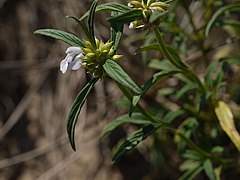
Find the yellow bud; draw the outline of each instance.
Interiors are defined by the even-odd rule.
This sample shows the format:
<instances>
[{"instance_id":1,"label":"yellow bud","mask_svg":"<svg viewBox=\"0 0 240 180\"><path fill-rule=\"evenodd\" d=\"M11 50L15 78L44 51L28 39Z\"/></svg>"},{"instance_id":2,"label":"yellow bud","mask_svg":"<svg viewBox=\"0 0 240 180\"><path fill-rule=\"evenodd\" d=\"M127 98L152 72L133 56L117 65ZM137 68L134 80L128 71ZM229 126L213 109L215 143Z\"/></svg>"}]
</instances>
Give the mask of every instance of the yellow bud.
<instances>
[{"instance_id":1,"label":"yellow bud","mask_svg":"<svg viewBox=\"0 0 240 180\"><path fill-rule=\"evenodd\" d=\"M122 56L123 55L115 55L111 58L116 61L120 59Z\"/></svg>"},{"instance_id":2,"label":"yellow bud","mask_svg":"<svg viewBox=\"0 0 240 180\"><path fill-rule=\"evenodd\" d=\"M82 49L84 53L84 54L93 53L93 51L91 49L87 48L82 48Z\"/></svg>"},{"instance_id":3,"label":"yellow bud","mask_svg":"<svg viewBox=\"0 0 240 180\"><path fill-rule=\"evenodd\" d=\"M88 53L84 56L91 58L95 57L95 54L93 53Z\"/></svg>"},{"instance_id":4,"label":"yellow bud","mask_svg":"<svg viewBox=\"0 0 240 180\"><path fill-rule=\"evenodd\" d=\"M141 2L137 1L133 0L135 1L130 1L130 4L135 8L141 8L142 6Z\"/></svg>"},{"instance_id":5,"label":"yellow bud","mask_svg":"<svg viewBox=\"0 0 240 180\"><path fill-rule=\"evenodd\" d=\"M85 41L84 44L86 48L93 50L93 46L92 45L89 41Z\"/></svg>"},{"instance_id":6,"label":"yellow bud","mask_svg":"<svg viewBox=\"0 0 240 180\"><path fill-rule=\"evenodd\" d=\"M166 10L169 5L163 2L155 2L149 5L151 6L148 7L152 8L156 8L157 7L161 9L162 9L162 11Z\"/></svg>"},{"instance_id":7,"label":"yellow bud","mask_svg":"<svg viewBox=\"0 0 240 180\"><path fill-rule=\"evenodd\" d=\"M108 53L109 56L113 56L114 54L114 47L112 46Z\"/></svg>"},{"instance_id":8,"label":"yellow bud","mask_svg":"<svg viewBox=\"0 0 240 180\"><path fill-rule=\"evenodd\" d=\"M101 48L100 46L100 51L105 52L103 51L107 51L107 53L110 49L112 45L112 42L109 42L105 43Z\"/></svg>"},{"instance_id":9,"label":"yellow bud","mask_svg":"<svg viewBox=\"0 0 240 180\"><path fill-rule=\"evenodd\" d=\"M95 40L97 48L99 48L99 44L100 42L95 36Z\"/></svg>"}]
</instances>

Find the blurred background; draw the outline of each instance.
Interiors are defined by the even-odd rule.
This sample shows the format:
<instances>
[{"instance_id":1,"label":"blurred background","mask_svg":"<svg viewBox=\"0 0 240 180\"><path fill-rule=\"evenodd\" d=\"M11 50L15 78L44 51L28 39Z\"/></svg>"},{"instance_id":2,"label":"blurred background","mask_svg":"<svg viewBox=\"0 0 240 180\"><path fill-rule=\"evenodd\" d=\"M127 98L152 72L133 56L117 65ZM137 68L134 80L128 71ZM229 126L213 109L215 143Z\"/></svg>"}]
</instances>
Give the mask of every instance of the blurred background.
<instances>
[{"instance_id":1,"label":"blurred background","mask_svg":"<svg viewBox=\"0 0 240 180\"><path fill-rule=\"evenodd\" d=\"M108 122L122 114L126 113L128 104L114 83L109 79L105 79L97 83L81 112L76 131L76 140L77 152L72 150L68 141L66 131L67 117L73 100L83 86L90 78L83 69L62 74L59 70L59 63L65 56L65 51L68 46L65 43L37 35L34 35L34 31L41 28L53 28L71 32L77 35L82 35L79 27L71 20L65 19L66 15L81 16L88 10L91 4L92 0L50 0L46 1L32 0L0 0L0 180L20 180L37 179L41 180L54 179L107 180L136 180L141 179L145 180L158 179L176 179L182 174L178 169L181 159L177 156L175 146L165 141L168 146L163 149L165 157L158 157L160 162L165 158L166 164L154 164L150 155L148 145L152 143L150 139L144 142L148 146L141 146L126 155L115 165L111 165L111 149L120 139L126 135L126 129L131 129L131 126L125 126L116 130L108 137L101 141L99 136L104 126ZM146 54L134 54L139 45L136 41L145 38L146 32L139 31L139 35L134 37L134 31L125 28L123 40L118 54L125 54L120 63L139 85L147 80L154 71L146 68L146 62L138 60L141 58L146 59ZM106 20L107 14L101 13L96 16L96 36L106 42L109 38L109 25ZM195 19L197 26L201 26L201 6L192 4L192 11L196 13ZM192 30L188 25L188 21L182 17L183 11L179 9L177 20L181 19L181 26L185 28L187 33L191 34ZM219 37L224 37L223 31L218 31L211 41L214 45L223 43ZM189 52L194 55L188 57L190 63L202 57L197 50L195 53ZM143 103L143 106L156 103L155 97L147 97ZM171 86L175 86L176 82L172 78L167 83ZM127 1L117 1L127 5ZM102 0L98 3L111 2ZM164 101L163 98L156 101ZM192 3L196 1L188 1Z\"/></svg>"}]
</instances>

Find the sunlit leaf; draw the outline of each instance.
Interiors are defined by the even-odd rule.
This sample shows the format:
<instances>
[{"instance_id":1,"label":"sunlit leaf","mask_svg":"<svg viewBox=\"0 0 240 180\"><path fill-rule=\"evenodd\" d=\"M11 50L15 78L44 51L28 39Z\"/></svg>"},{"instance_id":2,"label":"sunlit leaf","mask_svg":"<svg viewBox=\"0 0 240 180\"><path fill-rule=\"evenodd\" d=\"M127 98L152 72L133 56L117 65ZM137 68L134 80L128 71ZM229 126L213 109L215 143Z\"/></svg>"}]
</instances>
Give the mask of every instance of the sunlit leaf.
<instances>
[{"instance_id":1,"label":"sunlit leaf","mask_svg":"<svg viewBox=\"0 0 240 180\"><path fill-rule=\"evenodd\" d=\"M239 151L240 151L240 135L235 126L232 112L228 105L224 102L223 101L219 101L217 107L215 108L215 112L220 123L221 128L222 128L229 137Z\"/></svg>"}]
</instances>

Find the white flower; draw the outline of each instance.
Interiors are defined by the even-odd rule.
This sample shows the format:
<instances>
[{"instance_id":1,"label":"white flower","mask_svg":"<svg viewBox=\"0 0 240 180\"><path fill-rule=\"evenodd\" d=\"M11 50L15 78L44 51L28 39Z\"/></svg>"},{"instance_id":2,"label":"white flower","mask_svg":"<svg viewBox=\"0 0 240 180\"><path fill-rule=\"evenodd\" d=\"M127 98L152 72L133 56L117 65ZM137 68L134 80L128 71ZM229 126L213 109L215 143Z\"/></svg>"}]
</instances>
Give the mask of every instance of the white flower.
<instances>
[{"instance_id":1,"label":"white flower","mask_svg":"<svg viewBox=\"0 0 240 180\"><path fill-rule=\"evenodd\" d=\"M129 2L127 5L127 6L132 8L134 6Z\"/></svg>"},{"instance_id":2,"label":"white flower","mask_svg":"<svg viewBox=\"0 0 240 180\"><path fill-rule=\"evenodd\" d=\"M81 66L82 61L81 59L83 56L82 49L79 47L77 47L71 46L67 48L66 53L67 54L65 58L65 59L62 60L60 64L60 69L62 73L64 73L68 70L76 70L80 68Z\"/></svg>"}]
</instances>

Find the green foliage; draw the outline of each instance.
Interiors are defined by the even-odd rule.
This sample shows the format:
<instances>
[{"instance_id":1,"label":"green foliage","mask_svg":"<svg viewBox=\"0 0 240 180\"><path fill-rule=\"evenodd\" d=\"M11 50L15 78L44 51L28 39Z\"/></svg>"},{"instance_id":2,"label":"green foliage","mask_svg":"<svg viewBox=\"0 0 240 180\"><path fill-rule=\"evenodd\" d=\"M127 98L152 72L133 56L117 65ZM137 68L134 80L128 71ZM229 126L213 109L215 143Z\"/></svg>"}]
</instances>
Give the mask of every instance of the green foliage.
<instances>
[{"instance_id":1,"label":"green foliage","mask_svg":"<svg viewBox=\"0 0 240 180\"><path fill-rule=\"evenodd\" d=\"M134 92L138 94L141 94L142 91L141 90L139 87L128 75L115 61L108 59L110 60L107 60L103 67L106 72L110 77L124 86L130 89Z\"/></svg>"},{"instance_id":2,"label":"green foliage","mask_svg":"<svg viewBox=\"0 0 240 180\"><path fill-rule=\"evenodd\" d=\"M237 4L233 4L225 6L219 9L214 14L208 23L205 31L205 36L208 36L211 29L214 25L216 22L217 18L221 15L226 12L232 11L236 11L239 12L240 10L240 5L238 2ZM229 21L223 21L222 22L221 24L224 25L226 22L226 24L239 25L239 22L232 20L230 22L232 23L229 23Z\"/></svg>"},{"instance_id":3,"label":"green foliage","mask_svg":"<svg viewBox=\"0 0 240 180\"><path fill-rule=\"evenodd\" d=\"M96 47L99 42L95 40L94 21L95 14L101 12L107 12L111 14L107 19L110 24L110 41L104 45L101 52L103 56L96 60L95 53L99 53L99 49L93 48L84 52L100 63L89 62L90 66L102 67L100 78L108 77L115 81L119 88L130 103L128 110L129 114L122 115L113 120L103 129L102 138L124 124L130 124L137 128L134 132L127 136L126 140L117 147L112 159L114 163L121 157L134 148L145 139L150 139L145 145L152 149L153 155L162 163L154 163L162 166L166 165L164 149L178 146L171 151L179 155L180 170L184 172L179 179L183 180L196 179L199 174L203 174L211 180L218 180L225 169L239 166L238 158L240 149L239 123L234 124L235 119L239 119L239 107L230 96L232 89L231 75L240 63L239 45L239 30L240 24L238 18L240 7L239 3L230 4L227 0L224 6L219 8L224 1L206 1L200 0L202 16L200 26L196 25L194 14L188 1L174 1L168 11L151 9L143 7L139 8L131 8L115 2L97 5L98 1L94 0L88 11L79 19L72 16L67 16L78 23L92 46ZM148 78L142 77L143 82L141 88L117 62L120 56L115 54L121 44L125 23L141 23L136 28L143 27L143 33L129 37L131 43L141 44L136 53L144 56L147 61L143 61L145 69L149 69ZM81 91L75 100L69 114L67 130L72 147L75 151L74 136L75 127L81 108L98 78L93 78ZM61 40L72 46L84 48L84 42L75 35L58 30L48 29L40 29L34 33L49 36ZM217 25L224 28L226 34L221 38L222 42L216 45L211 43L211 36L210 31ZM179 22L178 11L179 5L184 10L181 15L186 16L189 21L187 25L192 28L186 28ZM224 135L228 136L230 140L222 140ZM156 1L143 1L150 4ZM83 21L87 17L87 26ZM229 40L223 39L229 34ZM169 40L169 44L165 43L165 38ZM227 100L232 103L227 103L220 99ZM172 1L162 1L168 4ZM153 100L148 102L148 97ZM168 136L170 132L174 136Z\"/></svg>"},{"instance_id":4,"label":"green foliage","mask_svg":"<svg viewBox=\"0 0 240 180\"><path fill-rule=\"evenodd\" d=\"M69 139L72 146L73 150L76 150L75 145L74 136L75 132L75 128L78 118L79 115L82 107L92 89L94 85L98 80L98 78L93 78L92 80L87 83L85 87L81 90L74 101L72 106L68 117L67 130Z\"/></svg>"},{"instance_id":5,"label":"green foliage","mask_svg":"<svg viewBox=\"0 0 240 180\"><path fill-rule=\"evenodd\" d=\"M142 12L139 10L130 10L117 16L112 17L108 18L108 21L115 23L118 22L116 23L122 24L131 22L138 19L142 19L143 17Z\"/></svg>"},{"instance_id":6,"label":"green foliage","mask_svg":"<svg viewBox=\"0 0 240 180\"><path fill-rule=\"evenodd\" d=\"M127 152L134 148L137 145L144 140L150 135L156 131L160 126L161 125L154 125L150 124L139 130L130 135L118 149L116 153L114 155L112 159L113 163L114 163L123 155Z\"/></svg>"},{"instance_id":7,"label":"green foliage","mask_svg":"<svg viewBox=\"0 0 240 180\"><path fill-rule=\"evenodd\" d=\"M118 127L126 123L130 123L135 124L144 125L151 124L151 121L147 120L146 117L145 117L140 113L135 113L130 117L129 118L128 114L123 115L114 120L106 126L105 127L102 132L102 137L106 136L106 135Z\"/></svg>"},{"instance_id":8,"label":"green foliage","mask_svg":"<svg viewBox=\"0 0 240 180\"><path fill-rule=\"evenodd\" d=\"M57 39L63 41L71 46L77 46L84 47L84 45L82 41L76 36L70 33L65 32L60 30L50 29L40 29L36 31L33 33L38 34L54 38L55 39Z\"/></svg>"}]
</instances>

